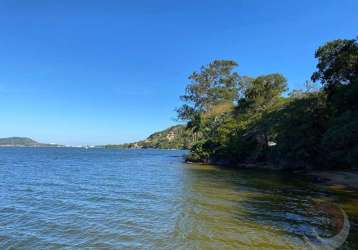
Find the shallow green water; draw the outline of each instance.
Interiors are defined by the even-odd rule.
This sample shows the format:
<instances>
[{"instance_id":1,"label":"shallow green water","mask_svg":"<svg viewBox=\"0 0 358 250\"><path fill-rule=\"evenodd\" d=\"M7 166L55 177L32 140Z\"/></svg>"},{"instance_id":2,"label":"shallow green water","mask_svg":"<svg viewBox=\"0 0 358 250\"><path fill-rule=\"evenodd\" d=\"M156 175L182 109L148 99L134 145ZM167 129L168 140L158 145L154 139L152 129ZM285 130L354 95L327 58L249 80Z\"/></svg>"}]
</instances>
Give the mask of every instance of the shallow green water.
<instances>
[{"instance_id":1,"label":"shallow green water","mask_svg":"<svg viewBox=\"0 0 358 250\"><path fill-rule=\"evenodd\" d=\"M221 169L213 166L189 165L182 163L183 151L143 150L66 149L34 148L0 148L0 238L0 249L201 249L310 249L304 240L304 235L312 236L314 230L327 237L336 233L328 212L322 212L318 204L322 203L336 205L344 209L348 216L351 228L349 236L341 249L358 249L358 195L356 191L322 184L314 184L300 176L265 171Z\"/></svg>"}]
</instances>

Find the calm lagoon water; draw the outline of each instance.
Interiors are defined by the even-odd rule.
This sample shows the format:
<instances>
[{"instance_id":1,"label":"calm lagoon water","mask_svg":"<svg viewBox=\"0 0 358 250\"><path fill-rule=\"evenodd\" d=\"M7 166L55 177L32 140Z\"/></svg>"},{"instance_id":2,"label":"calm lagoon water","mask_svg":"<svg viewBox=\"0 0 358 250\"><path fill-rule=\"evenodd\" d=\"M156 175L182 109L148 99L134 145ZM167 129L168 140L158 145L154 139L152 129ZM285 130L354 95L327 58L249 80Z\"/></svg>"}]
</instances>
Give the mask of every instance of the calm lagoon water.
<instances>
[{"instance_id":1,"label":"calm lagoon water","mask_svg":"<svg viewBox=\"0 0 358 250\"><path fill-rule=\"evenodd\" d=\"M328 216L324 217L315 204L322 201L338 205L346 211L350 220L351 229L349 236L341 249L358 249L358 195L356 191L333 186L318 184L313 185L302 177L292 175L253 170L243 170L237 171L210 166L188 165L183 163L184 151L146 150L123 150L52 148L0 148L0 249L304 249L308 248L303 239L304 235L311 236L314 228L322 235L330 236L331 229Z\"/></svg>"}]
</instances>

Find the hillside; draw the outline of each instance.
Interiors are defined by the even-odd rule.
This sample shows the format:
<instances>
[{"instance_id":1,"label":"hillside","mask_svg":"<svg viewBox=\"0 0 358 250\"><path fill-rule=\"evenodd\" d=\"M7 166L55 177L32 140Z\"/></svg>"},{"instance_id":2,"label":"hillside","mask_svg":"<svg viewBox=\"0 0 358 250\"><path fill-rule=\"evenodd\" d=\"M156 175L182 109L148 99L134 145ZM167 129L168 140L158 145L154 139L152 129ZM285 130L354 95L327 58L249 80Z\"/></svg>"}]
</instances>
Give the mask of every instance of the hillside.
<instances>
[{"instance_id":1,"label":"hillside","mask_svg":"<svg viewBox=\"0 0 358 250\"><path fill-rule=\"evenodd\" d=\"M105 148L148 148L169 149L187 149L191 147L193 141L193 137L191 131L187 130L184 125L177 125L167 129L151 134L147 139L136 142L116 145L106 145Z\"/></svg>"},{"instance_id":2,"label":"hillside","mask_svg":"<svg viewBox=\"0 0 358 250\"><path fill-rule=\"evenodd\" d=\"M30 138L24 137L11 137L7 138L0 138L0 147L38 147L55 146L59 146L57 145L40 143Z\"/></svg>"}]
</instances>

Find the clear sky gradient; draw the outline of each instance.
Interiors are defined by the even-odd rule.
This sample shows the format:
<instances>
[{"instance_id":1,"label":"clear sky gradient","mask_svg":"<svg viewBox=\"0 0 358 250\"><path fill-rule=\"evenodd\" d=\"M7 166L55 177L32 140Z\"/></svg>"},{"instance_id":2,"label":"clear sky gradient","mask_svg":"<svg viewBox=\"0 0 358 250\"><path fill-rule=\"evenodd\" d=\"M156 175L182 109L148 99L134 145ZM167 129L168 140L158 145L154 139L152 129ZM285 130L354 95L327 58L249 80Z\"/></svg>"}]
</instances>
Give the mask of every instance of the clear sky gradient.
<instances>
[{"instance_id":1,"label":"clear sky gradient","mask_svg":"<svg viewBox=\"0 0 358 250\"><path fill-rule=\"evenodd\" d=\"M174 109L180 105L178 96L183 94L188 75L214 59L233 59L240 63L238 70L241 74L255 76L279 71L288 78L290 89L301 88L315 68L314 50L326 41L339 38L353 38L358 35L358 0L285 1L217 0L188 1L182 0L144 1L26 1L2 0L0 4L0 137L17 136L28 136L40 141L74 145L88 144L120 143L142 139L152 133L177 123Z\"/></svg>"}]
</instances>

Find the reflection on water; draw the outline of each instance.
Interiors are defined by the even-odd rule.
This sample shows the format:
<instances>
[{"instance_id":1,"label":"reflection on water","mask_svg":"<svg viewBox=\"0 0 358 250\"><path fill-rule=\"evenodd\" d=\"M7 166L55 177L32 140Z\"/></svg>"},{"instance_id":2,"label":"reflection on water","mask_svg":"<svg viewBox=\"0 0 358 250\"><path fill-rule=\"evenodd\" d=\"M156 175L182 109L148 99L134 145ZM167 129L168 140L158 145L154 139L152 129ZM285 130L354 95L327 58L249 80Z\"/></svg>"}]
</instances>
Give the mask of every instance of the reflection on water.
<instances>
[{"instance_id":1,"label":"reflection on water","mask_svg":"<svg viewBox=\"0 0 358 250\"><path fill-rule=\"evenodd\" d=\"M332 236L332 225L323 220L323 214L317 210L315 204L323 201L333 204L339 204L347 212L350 217L352 227L348 241L344 244L344 249L357 249L357 236L358 194L351 190L333 190L328 187L313 185L303 178L281 173L273 173L268 171L246 170L237 171L217 168L212 166L194 165L188 165L186 169L184 188L183 210L177 221L176 237L184 240L179 244L184 244L185 248L190 248L194 246L199 249L310 249L303 239L304 235L312 235L315 228L322 236L328 237Z\"/></svg>"},{"instance_id":2,"label":"reflection on water","mask_svg":"<svg viewBox=\"0 0 358 250\"><path fill-rule=\"evenodd\" d=\"M324 201L337 204L345 210L350 218L351 232L342 249L358 249L358 193L353 190L332 188L324 185L313 185L302 177L256 170L243 170L237 171L210 166L182 164L183 151L142 150L64 149L50 149L10 148L0 150L0 243L0 249L62 249L82 248L101 249L304 249L308 247L303 240L303 235L312 236L313 230L317 230L322 236L329 237L334 231L328 217L316 208L315 203Z\"/></svg>"}]
</instances>

